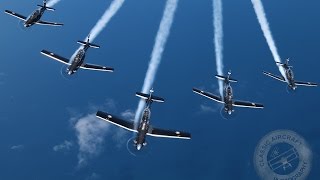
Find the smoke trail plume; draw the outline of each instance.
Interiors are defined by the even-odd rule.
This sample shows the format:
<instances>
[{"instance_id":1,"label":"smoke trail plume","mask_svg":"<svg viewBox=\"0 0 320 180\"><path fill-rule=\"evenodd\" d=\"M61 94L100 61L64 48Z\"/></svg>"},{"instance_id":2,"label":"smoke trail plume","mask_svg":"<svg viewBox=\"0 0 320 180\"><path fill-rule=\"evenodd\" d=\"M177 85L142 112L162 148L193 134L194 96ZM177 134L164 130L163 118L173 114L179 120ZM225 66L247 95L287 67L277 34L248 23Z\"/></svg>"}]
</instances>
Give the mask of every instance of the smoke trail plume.
<instances>
[{"instance_id":1,"label":"smoke trail plume","mask_svg":"<svg viewBox=\"0 0 320 180\"><path fill-rule=\"evenodd\" d=\"M214 29L214 42L215 48L216 62L216 66L218 75L223 75L223 24L222 5L222 0L213 0L213 15L214 23L213 21ZM218 79L220 96L223 97L223 83L220 79L219 81Z\"/></svg>"},{"instance_id":2,"label":"smoke trail plume","mask_svg":"<svg viewBox=\"0 0 320 180\"><path fill-rule=\"evenodd\" d=\"M107 25L112 18L118 11L122 6L125 0L113 0L113 1L109 7L98 21L96 24L92 29L89 34L90 34L90 41L92 42L100 33ZM71 59L73 59L78 51L79 49L80 51L81 47L79 47L72 56Z\"/></svg>"},{"instance_id":3,"label":"smoke trail plume","mask_svg":"<svg viewBox=\"0 0 320 180\"><path fill-rule=\"evenodd\" d=\"M60 2L62 0L50 0L49 3L48 1L46 5L49 7L52 7L56 4Z\"/></svg>"},{"instance_id":4,"label":"smoke trail plume","mask_svg":"<svg viewBox=\"0 0 320 180\"><path fill-rule=\"evenodd\" d=\"M147 72L145 77L144 82L142 89L143 94L144 93L148 93L148 92L151 88L153 84L158 67L161 61L162 54L164 50L167 40L168 36L169 36L175 13L177 8L178 2L178 0L167 0L166 5L164 12L155 41L155 42L151 56L151 60L150 60ZM139 117L140 117L142 110L143 110L144 102L141 100L139 103L135 116L135 122L137 122Z\"/></svg>"},{"instance_id":5,"label":"smoke trail plume","mask_svg":"<svg viewBox=\"0 0 320 180\"><path fill-rule=\"evenodd\" d=\"M261 1L262 0L251 0L256 14L258 20L262 30L265 38L273 56L275 62L281 62L281 59L276 47L275 42L272 35L266 16L263 5ZM278 66L281 73L283 77L287 77L285 75L285 71L282 66Z\"/></svg>"}]
</instances>

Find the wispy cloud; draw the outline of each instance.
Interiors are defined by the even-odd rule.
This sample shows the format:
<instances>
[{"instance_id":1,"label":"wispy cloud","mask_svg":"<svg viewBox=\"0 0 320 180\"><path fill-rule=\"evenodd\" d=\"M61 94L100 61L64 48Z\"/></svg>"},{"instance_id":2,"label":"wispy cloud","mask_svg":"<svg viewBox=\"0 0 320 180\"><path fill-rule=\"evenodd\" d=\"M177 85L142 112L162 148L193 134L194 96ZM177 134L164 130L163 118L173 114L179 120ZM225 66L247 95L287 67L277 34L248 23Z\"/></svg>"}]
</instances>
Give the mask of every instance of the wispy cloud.
<instances>
[{"instance_id":1,"label":"wispy cloud","mask_svg":"<svg viewBox=\"0 0 320 180\"><path fill-rule=\"evenodd\" d=\"M201 112L217 112L218 111L218 107L210 106L202 104L201 103L200 108Z\"/></svg>"},{"instance_id":2,"label":"wispy cloud","mask_svg":"<svg viewBox=\"0 0 320 180\"><path fill-rule=\"evenodd\" d=\"M79 147L78 160L78 167L80 168L86 165L87 164L87 160L96 156L102 151L102 147L104 140L104 138L108 130L109 126L109 124L100 120L96 118L95 114L88 114L77 121L75 125L76 134Z\"/></svg>"},{"instance_id":3,"label":"wispy cloud","mask_svg":"<svg viewBox=\"0 0 320 180\"><path fill-rule=\"evenodd\" d=\"M133 110L129 109L121 113L121 116L125 119L130 120L128 121L133 121L135 116L135 112Z\"/></svg>"},{"instance_id":4,"label":"wispy cloud","mask_svg":"<svg viewBox=\"0 0 320 180\"><path fill-rule=\"evenodd\" d=\"M101 178L102 177L98 174L94 172L90 175L90 176L85 179L88 180L97 180Z\"/></svg>"},{"instance_id":5,"label":"wispy cloud","mask_svg":"<svg viewBox=\"0 0 320 180\"><path fill-rule=\"evenodd\" d=\"M2 85L6 83L4 82L6 74L2 72L0 72L0 85Z\"/></svg>"},{"instance_id":6,"label":"wispy cloud","mask_svg":"<svg viewBox=\"0 0 320 180\"><path fill-rule=\"evenodd\" d=\"M74 145L73 142L65 140L64 142L58 145L55 145L53 148L54 151L57 152L65 152L71 150L71 149Z\"/></svg>"},{"instance_id":7,"label":"wispy cloud","mask_svg":"<svg viewBox=\"0 0 320 180\"><path fill-rule=\"evenodd\" d=\"M20 150L24 149L24 145L13 145L15 146L11 146L10 149L13 150Z\"/></svg>"},{"instance_id":8,"label":"wispy cloud","mask_svg":"<svg viewBox=\"0 0 320 180\"><path fill-rule=\"evenodd\" d=\"M105 139L108 139L107 135L111 134L110 136L112 140L116 142L116 146L119 148L123 146L127 139L126 135L126 131L120 128L111 128L110 124L97 118L95 114L97 110L102 110L106 109L110 112L115 112L117 108L115 101L111 99L107 99L103 105L101 106L90 104L89 111L86 115L80 115L82 116L77 115L74 110L70 109L69 110L73 115L75 117L71 117L70 120L75 130L77 139L77 143L79 147L78 160L78 169L86 165L90 159L98 156L103 150ZM133 119L134 115L133 110L127 110L119 114L125 119L129 121Z\"/></svg>"}]
</instances>

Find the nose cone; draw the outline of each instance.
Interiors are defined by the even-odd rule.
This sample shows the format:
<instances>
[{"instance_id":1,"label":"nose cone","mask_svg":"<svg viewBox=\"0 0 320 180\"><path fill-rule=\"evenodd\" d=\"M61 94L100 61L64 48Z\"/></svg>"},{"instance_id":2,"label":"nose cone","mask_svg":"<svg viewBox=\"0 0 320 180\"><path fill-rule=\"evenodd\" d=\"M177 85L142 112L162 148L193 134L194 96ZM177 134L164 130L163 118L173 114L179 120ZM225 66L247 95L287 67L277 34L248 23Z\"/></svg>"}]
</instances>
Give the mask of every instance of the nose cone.
<instances>
[{"instance_id":1,"label":"nose cone","mask_svg":"<svg viewBox=\"0 0 320 180\"><path fill-rule=\"evenodd\" d=\"M140 144L137 145L137 150L140 150L142 147L142 145Z\"/></svg>"},{"instance_id":2,"label":"nose cone","mask_svg":"<svg viewBox=\"0 0 320 180\"><path fill-rule=\"evenodd\" d=\"M228 114L231 115L232 111L228 111Z\"/></svg>"},{"instance_id":3,"label":"nose cone","mask_svg":"<svg viewBox=\"0 0 320 180\"><path fill-rule=\"evenodd\" d=\"M68 71L68 75L70 75L74 73L72 71Z\"/></svg>"}]
</instances>

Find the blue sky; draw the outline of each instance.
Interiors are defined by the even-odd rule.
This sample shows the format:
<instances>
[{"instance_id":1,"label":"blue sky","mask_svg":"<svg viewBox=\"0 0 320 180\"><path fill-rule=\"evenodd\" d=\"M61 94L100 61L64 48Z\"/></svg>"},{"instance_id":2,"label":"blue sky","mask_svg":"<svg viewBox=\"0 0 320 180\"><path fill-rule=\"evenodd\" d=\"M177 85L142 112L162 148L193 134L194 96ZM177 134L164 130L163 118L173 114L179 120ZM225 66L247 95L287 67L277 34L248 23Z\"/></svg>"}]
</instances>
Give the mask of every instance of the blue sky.
<instances>
[{"instance_id":1,"label":"blue sky","mask_svg":"<svg viewBox=\"0 0 320 180\"><path fill-rule=\"evenodd\" d=\"M43 20L62 22L66 25L62 27L33 26L29 31L19 29L18 20L3 13L0 17L1 27L1 48L0 85L1 89L0 142L0 179L84 179L145 179L151 177L156 180L161 179L258 179L252 162L254 150L260 139L269 132L280 129L290 129L303 136L310 145L314 155L312 169L308 179L315 179L319 177L320 159L319 129L318 104L320 97L319 88L299 88L295 94L286 92L286 85L264 76L262 70L279 73L260 28L250 1L223 1L224 29L224 71L231 69L239 83L233 85L236 99L257 101L266 105L264 110L236 109L236 116L230 120L223 119L220 115L220 105L192 93L193 86L217 93L217 82L214 76L216 72L213 41L212 8L212 0L194 1L180 0L176 15L154 85L155 94L165 98L166 102L162 104L154 104L151 121L154 126L171 129L181 129L192 133L192 141L183 141L148 138L147 156L133 157L127 150L126 142L133 135L92 117L98 109L129 118L137 107L139 99L134 96L135 92L141 90L148 63L165 4L165 0L151 1L145 0L127 1L93 43L101 45L101 49L89 49L86 59L87 62L115 67L115 73L92 72L79 70L75 76L68 80L61 76L62 65L40 54L43 48L69 58L79 46L75 41L84 39L110 3L110 0L93 2L81 1L74 2L62 0L55 6L56 12L46 12ZM271 1L264 1L266 12L275 41L282 58L290 57L297 80L320 82L318 70L320 56L318 52L320 36L319 8L320 2L312 0L307 3L295 0ZM1 11L8 9L27 15L34 10L37 3L17 0L4 1L0 2ZM94 133L94 145L82 152L79 143L79 133L82 129L81 123L90 123L83 125ZM79 167L79 157L84 157L86 162Z\"/></svg>"}]
</instances>

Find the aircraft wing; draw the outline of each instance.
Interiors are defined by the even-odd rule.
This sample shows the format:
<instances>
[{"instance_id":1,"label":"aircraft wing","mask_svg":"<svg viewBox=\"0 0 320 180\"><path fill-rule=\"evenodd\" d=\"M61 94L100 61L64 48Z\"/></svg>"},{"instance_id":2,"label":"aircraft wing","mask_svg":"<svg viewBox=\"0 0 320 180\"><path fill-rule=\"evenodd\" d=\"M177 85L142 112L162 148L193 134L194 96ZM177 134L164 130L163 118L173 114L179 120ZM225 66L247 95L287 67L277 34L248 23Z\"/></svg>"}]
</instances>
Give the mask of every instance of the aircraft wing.
<instances>
[{"instance_id":1,"label":"aircraft wing","mask_svg":"<svg viewBox=\"0 0 320 180\"><path fill-rule=\"evenodd\" d=\"M85 63L87 64L85 64L79 67L83 69L93 70L100 71L113 72L114 70L113 68L109 67L102 66L91 64Z\"/></svg>"},{"instance_id":2,"label":"aircraft wing","mask_svg":"<svg viewBox=\"0 0 320 180\"><path fill-rule=\"evenodd\" d=\"M26 17L22 15L21 15L9 10L5 10L5 13L15 17L21 20L26 21Z\"/></svg>"},{"instance_id":3,"label":"aircraft wing","mask_svg":"<svg viewBox=\"0 0 320 180\"><path fill-rule=\"evenodd\" d=\"M113 124L129 131L136 132L138 131L134 129L134 124L133 122L129 122L118 118L111 115L111 114L100 111L99 110L96 114L97 117L103 120Z\"/></svg>"},{"instance_id":4,"label":"aircraft wing","mask_svg":"<svg viewBox=\"0 0 320 180\"><path fill-rule=\"evenodd\" d=\"M314 87L318 86L316 83L308 82L295 81L295 84L301 86L309 86Z\"/></svg>"},{"instance_id":5,"label":"aircraft wing","mask_svg":"<svg viewBox=\"0 0 320 180\"><path fill-rule=\"evenodd\" d=\"M58 26L63 26L63 24L54 22L51 22L39 20L40 21L36 22L36 24L41 25Z\"/></svg>"},{"instance_id":6,"label":"aircraft wing","mask_svg":"<svg viewBox=\"0 0 320 180\"><path fill-rule=\"evenodd\" d=\"M166 130L150 127L148 132L147 135L155 137L170 138L187 139L191 139L191 134L189 133L178 131Z\"/></svg>"},{"instance_id":7,"label":"aircraft wing","mask_svg":"<svg viewBox=\"0 0 320 180\"><path fill-rule=\"evenodd\" d=\"M274 75L268 72L263 71L263 75L264 74L277 80L284 82L286 82L286 80L282 77Z\"/></svg>"},{"instance_id":8,"label":"aircraft wing","mask_svg":"<svg viewBox=\"0 0 320 180\"><path fill-rule=\"evenodd\" d=\"M254 103L250 102L240 101L234 101L233 104L233 106L239 107L254 108L263 108L265 107L261 104Z\"/></svg>"},{"instance_id":9,"label":"aircraft wing","mask_svg":"<svg viewBox=\"0 0 320 180\"><path fill-rule=\"evenodd\" d=\"M42 54L48 57L58 61L65 64L70 65L69 60L70 59L67 59L52 52L46 50L42 50L41 53Z\"/></svg>"},{"instance_id":10,"label":"aircraft wing","mask_svg":"<svg viewBox=\"0 0 320 180\"><path fill-rule=\"evenodd\" d=\"M198 94L208 98L212 100L216 101L220 103L224 103L224 102L221 97L217 96L207 92L194 88L193 87L193 92L197 93Z\"/></svg>"}]
</instances>

